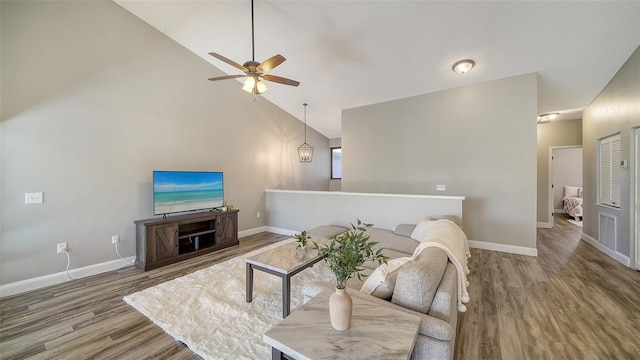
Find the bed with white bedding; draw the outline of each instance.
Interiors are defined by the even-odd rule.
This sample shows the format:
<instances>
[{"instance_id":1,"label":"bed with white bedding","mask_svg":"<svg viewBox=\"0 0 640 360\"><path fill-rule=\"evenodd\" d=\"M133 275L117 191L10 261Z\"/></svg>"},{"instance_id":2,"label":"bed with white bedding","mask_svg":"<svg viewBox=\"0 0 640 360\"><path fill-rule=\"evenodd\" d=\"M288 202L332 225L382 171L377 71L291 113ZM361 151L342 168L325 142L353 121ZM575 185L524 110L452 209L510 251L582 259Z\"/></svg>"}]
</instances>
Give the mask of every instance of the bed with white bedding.
<instances>
[{"instance_id":1,"label":"bed with white bedding","mask_svg":"<svg viewBox=\"0 0 640 360\"><path fill-rule=\"evenodd\" d=\"M580 221L583 215L583 191L582 187L577 187L565 185L564 190L565 190L565 194L562 199L563 201L563 207L566 213L573 217L576 221Z\"/></svg>"}]
</instances>

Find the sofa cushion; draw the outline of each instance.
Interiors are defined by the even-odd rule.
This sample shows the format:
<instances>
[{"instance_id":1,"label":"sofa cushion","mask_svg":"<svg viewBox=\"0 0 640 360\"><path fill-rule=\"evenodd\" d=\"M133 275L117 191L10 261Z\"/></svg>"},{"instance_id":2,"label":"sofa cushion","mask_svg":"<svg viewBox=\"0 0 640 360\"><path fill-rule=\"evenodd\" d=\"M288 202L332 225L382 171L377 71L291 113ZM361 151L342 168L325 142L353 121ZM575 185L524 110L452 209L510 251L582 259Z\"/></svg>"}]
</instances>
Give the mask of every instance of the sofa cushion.
<instances>
[{"instance_id":1,"label":"sofa cushion","mask_svg":"<svg viewBox=\"0 0 640 360\"><path fill-rule=\"evenodd\" d=\"M375 269L371 275L367 277L360 291L377 297L383 299L389 299L392 295L395 285L395 281L400 268L412 259L408 257L402 257L400 258L393 259Z\"/></svg>"},{"instance_id":2,"label":"sofa cushion","mask_svg":"<svg viewBox=\"0 0 640 360\"><path fill-rule=\"evenodd\" d=\"M312 237L311 241L321 241L330 239L336 235L340 234L348 230L347 228L339 226L334 226L327 225L315 227L306 231L308 236Z\"/></svg>"},{"instance_id":3,"label":"sofa cushion","mask_svg":"<svg viewBox=\"0 0 640 360\"><path fill-rule=\"evenodd\" d=\"M412 233L416 226L416 224L398 224L393 230L394 234L401 236L410 237Z\"/></svg>"},{"instance_id":4,"label":"sofa cushion","mask_svg":"<svg viewBox=\"0 0 640 360\"><path fill-rule=\"evenodd\" d=\"M382 254L386 256L390 259L395 259L403 257L410 257L412 253L406 253L383 248L381 252ZM378 268L380 264L376 261L367 260L363 265L363 267L369 269L374 270ZM414 241L412 240L410 239L410 241Z\"/></svg>"},{"instance_id":5,"label":"sofa cushion","mask_svg":"<svg viewBox=\"0 0 640 360\"><path fill-rule=\"evenodd\" d=\"M448 258L445 252L437 248L426 248L422 252L417 260L406 264L402 266L397 276L395 286L392 297L392 302L396 304L419 312L426 313L428 312L447 265Z\"/></svg>"},{"instance_id":6,"label":"sofa cushion","mask_svg":"<svg viewBox=\"0 0 640 360\"><path fill-rule=\"evenodd\" d=\"M378 248L388 249L408 254L412 254L419 243L409 237L397 235L392 231L378 228L368 228L366 234L370 236L370 240L378 243L373 247Z\"/></svg>"},{"instance_id":7,"label":"sofa cushion","mask_svg":"<svg viewBox=\"0 0 640 360\"><path fill-rule=\"evenodd\" d=\"M432 226L434 224L438 221L437 220L433 220L429 218L422 218L418 223L412 232L410 237L415 240L419 242L423 240L425 237L427 233Z\"/></svg>"}]
</instances>

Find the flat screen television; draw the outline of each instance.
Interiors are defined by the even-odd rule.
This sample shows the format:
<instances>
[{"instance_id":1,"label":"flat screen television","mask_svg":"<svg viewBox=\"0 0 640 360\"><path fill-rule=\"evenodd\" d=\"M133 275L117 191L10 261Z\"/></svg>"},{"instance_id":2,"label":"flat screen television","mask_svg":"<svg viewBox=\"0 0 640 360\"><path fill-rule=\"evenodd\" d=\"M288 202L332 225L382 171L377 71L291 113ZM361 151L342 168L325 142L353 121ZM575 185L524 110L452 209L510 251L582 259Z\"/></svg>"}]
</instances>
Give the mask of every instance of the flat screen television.
<instances>
[{"instance_id":1,"label":"flat screen television","mask_svg":"<svg viewBox=\"0 0 640 360\"><path fill-rule=\"evenodd\" d=\"M164 215L172 213L211 209L222 206L224 201L223 172L175 171L153 171L153 199L154 215Z\"/></svg>"}]
</instances>

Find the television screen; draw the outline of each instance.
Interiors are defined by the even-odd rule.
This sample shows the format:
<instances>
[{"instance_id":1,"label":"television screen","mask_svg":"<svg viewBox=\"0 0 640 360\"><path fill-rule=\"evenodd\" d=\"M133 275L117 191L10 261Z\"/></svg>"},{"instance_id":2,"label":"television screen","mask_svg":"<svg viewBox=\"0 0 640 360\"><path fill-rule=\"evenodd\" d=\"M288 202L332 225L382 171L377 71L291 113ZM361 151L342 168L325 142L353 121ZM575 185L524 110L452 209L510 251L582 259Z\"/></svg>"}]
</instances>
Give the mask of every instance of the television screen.
<instances>
[{"instance_id":1,"label":"television screen","mask_svg":"<svg viewBox=\"0 0 640 360\"><path fill-rule=\"evenodd\" d=\"M153 189L154 215L160 215L179 212L183 212L207 209L211 209L222 206L224 198L223 181L223 172L172 171L153 171Z\"/></svg>"}]
</instances>

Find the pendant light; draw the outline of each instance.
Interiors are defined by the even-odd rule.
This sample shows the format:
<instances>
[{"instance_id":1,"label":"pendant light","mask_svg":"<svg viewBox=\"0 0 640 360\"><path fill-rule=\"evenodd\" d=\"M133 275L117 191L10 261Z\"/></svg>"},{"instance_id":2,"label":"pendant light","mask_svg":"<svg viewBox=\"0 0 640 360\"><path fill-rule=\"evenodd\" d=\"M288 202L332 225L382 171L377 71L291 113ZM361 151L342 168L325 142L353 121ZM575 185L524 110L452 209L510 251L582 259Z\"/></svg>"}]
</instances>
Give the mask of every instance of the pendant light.
<instances>
[{"instance_id":1,"label":"pendant light","mask_svg":"<svg viewBox=\"0 0 640 360\"><path fill-rule=\"evenodd\" d=\"M308 163L312 162L313 156L313 151L314 147L308 144L306 136L307 124L306 118L307 108L308 103L303 103L304 109L305 127L304 132L305 136L305 140L303 144L298 147L298 151L299 159L300 163Z\"/></svg>"}]
</instances>

